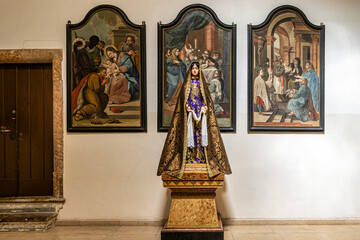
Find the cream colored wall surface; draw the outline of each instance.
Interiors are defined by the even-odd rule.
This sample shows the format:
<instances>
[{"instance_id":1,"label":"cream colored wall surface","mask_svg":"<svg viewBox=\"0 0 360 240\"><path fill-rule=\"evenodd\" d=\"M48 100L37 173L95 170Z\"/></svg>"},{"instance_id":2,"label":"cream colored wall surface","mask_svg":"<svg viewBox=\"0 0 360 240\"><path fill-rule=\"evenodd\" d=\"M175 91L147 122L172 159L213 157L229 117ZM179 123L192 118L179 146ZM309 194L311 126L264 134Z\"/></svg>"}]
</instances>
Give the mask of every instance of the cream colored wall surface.
<instances>
[{"instance_id":1,"label":"cream colored wall surface","mask_svg":"<svg viewBox=\"0 0 360 240\"><path fill-rule=\"evenodd\" d=\"M360 87L360 80L357 72L360 62L360 13L360 0L334 0L304 1L262 0L245 1L227 0L200 0L216 12L220 20L227 24L237 23L237 134L222 134L234 174L226 177L226 187L218 192L217 199L219 210L225 218L247 219L252 218L347 218L360 217L360 105L357 91ZM89 10L100 4L111 4L121 8L134 23L146 22L147 56L148 133L112 133L65 133L65 147L64 192L66 203L58 218L64 220L90 219L157 220L166 218L169 207L169 192L162 187L162 183L156 172L166 133L157 133L157 22L170 23L182 8L195 2L188 0L181 1L171 0L150 1L144 0L122 1L111 0L107 1L87 0L76 1L22 0L13 1L1 0L0 5L1 32L0 49L41 48L62 48L64 52L63 71L65 105L66 58L66 24L69 19L74 23L81 21ZM247 134L247 24L261 24L273 8L285 4L291 4L301 9L311 22L318 25L322 22L326 25L325 72L325 134Z\"/></svg>"}]
</instances>

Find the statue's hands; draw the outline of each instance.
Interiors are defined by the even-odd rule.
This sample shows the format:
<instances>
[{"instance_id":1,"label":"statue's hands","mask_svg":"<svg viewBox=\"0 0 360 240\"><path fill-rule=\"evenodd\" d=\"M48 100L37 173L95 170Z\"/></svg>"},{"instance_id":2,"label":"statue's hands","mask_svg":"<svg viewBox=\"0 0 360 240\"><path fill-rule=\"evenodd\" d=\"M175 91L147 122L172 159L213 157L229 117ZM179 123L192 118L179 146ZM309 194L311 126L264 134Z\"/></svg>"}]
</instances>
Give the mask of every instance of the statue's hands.
<instances>
[{"instance_id":1,"label":"statue's hands","mask_svg":"<svg viewBox=\"0 0 360 240\"><path fill-rule=\"evenodd\" d=\"M129 55L134 56L135 56L135 52L132 50L131 49L128 53Z\"/></svg>"},{"instance_id":2,"label":"statue's hands","mask_svg":"<svg viewBox=\"0 0 360 240\"><path fill-rule=\"evenodd\" d=\"M201 111L204 113L206 113L208 108L206 107L208 106L203 106L202 108L201 106Z\"/></svg>"},{"instance_id":3,"label":"statue's hands","mask_svg":"<svg viewBox=\"0 0 360 240\"><path fill-rule=\"evenodd\" d=\"M186 105L186 109L189 113L191 111L191 107L188 105Z\"/></svg>"}]
</instances>

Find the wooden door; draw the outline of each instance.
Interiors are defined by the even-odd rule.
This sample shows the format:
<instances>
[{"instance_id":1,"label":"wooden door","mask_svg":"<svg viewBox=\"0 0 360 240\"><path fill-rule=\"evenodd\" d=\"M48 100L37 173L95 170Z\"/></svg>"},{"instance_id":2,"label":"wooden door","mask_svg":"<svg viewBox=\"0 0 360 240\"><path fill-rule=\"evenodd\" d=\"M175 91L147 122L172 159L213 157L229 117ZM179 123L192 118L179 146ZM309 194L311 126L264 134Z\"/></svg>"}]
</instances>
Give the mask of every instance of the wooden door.
<instances>
[{"instance_id":1,"label":"wooden door","mask_svg":"<svg viewBox=\"0 0 360 240\"><path fill-rule=\"evenodd\" d=\"M35 196L48 195L52 195L53 150L52 88L52 64L4 64L0 66L0 162L0 196L26 196L31 195Z\"/></svg>"}]
</instances>

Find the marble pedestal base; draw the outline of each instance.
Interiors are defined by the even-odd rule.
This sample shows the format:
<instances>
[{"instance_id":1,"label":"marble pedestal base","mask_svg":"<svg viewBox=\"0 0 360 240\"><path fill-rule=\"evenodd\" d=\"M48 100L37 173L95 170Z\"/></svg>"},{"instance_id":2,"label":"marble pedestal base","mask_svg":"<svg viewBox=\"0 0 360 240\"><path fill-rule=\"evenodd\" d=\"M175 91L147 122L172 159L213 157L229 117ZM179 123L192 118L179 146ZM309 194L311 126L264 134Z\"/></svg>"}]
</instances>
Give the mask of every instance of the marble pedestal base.
<instances>
[{"instance_id":1,"label":"marble pedestal base","mask_svg":"<svg viewBox=\"0 0 360 240\"><path fill-rule=\"evenodd\" d=\"M217 212L216 204L215 203L216 189L224 186L224 176L223 174L210 178L207 172L199 172L185 172L181 180L180 179L163 174L162 177L164 188L171 188L171 198L172 198L168 221L162 231L161 236L161 240L172 239L223 239L223 228L220 216Z\"/></svg>"}]
</instances>

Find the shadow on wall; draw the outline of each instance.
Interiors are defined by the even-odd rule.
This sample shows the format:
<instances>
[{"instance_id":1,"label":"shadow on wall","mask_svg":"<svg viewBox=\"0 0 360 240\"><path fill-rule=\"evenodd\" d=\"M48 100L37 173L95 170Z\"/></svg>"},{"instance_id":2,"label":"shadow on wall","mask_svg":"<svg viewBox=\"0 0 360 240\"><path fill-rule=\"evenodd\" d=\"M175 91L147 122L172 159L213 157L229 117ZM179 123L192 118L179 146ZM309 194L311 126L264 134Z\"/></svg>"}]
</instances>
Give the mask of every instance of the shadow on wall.
<instances>
[{"instance_id":1,"label":"shadow on wall","mask_svg":"<svg viewBox=\"0 0 360 240\"><path fill-rule=\"evenodd\" d=\"M218 213L220 213L222 218L222 219L227 218L229 218L230 215L231 217L230 206L229 198L225 196L227 193L227 180L225 176L224 187L217 190L216 193L216 204Z\"/></svg>"},{"instance_id":2,"label":"shadow on wall","mask_svg":"<svg viewBox=\"0 0 360 240\"><path fill-rule=\"evenodd\" d=\"M171 190L167 188L166 191L166 199L167 197L166 203L163 207L163 211L162 211L163 213L162 215L163 217L164 215L166 222L169 215L169 213L171 202Z\"/></svg>"}]
</instances>

